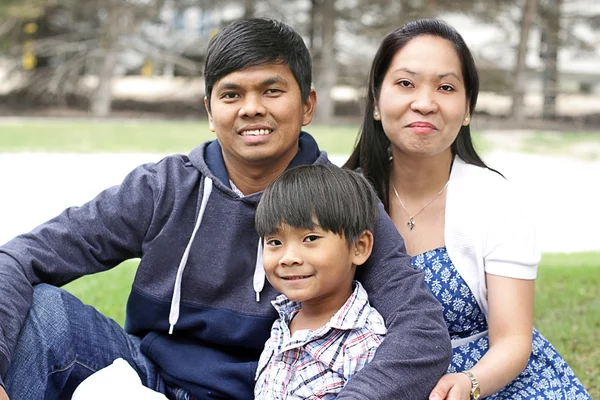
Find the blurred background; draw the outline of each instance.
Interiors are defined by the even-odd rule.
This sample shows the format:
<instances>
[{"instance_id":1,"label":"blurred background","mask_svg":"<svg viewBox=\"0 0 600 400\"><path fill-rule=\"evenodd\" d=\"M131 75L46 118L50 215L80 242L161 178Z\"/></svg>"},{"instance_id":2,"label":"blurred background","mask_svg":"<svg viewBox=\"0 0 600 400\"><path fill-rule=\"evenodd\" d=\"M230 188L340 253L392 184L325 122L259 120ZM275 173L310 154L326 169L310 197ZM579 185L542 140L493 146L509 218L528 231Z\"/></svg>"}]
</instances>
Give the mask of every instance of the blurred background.
<instances>
[{"instance_id":1,"label":"blurred background","mask_svg":"<svg viewBox=\"0 0 600 400\"><path fill-rule=\"evenodd\" d=\"M303 35L314 59L314 85L319 95L318 121L328 123L340 118L352 118L359 114L370 62L379 43L385 34L409 20L428 17L442 18L458 29L475 54L481 72L482 84L478 112L502 126L555 126L556 122L574 124L580 129L600 124L600 1L585 0L237 0L1 0L0 8L0 115L93 116L200 118L204 116L202 69L208 39L226 25L239 17L266 16L284 20Z\"/></svg>"},{"instance_id":2,"label":"blurred background","mask_svg":"<svg viewBox=\"0 0 600 400\"><path fill-rule=\"evenodd\" d=\"M118 184L131 169L142 163L158 161L168 153L185 153L215 135L209 131L204 108L203 64L208 40L227 24L241 17L266 16L284 20L302 34L314 59L314 85L319 96L316 119L307 129L338 165L344 164L358 133L369 66L382 37L411 19L438 17L453 25L463 36L475 56L480 71L481 91L472 123L475 145L487 164L503 173L518 189L519 199L538 225L539 245L543 253L536 283L535 326L555 345L595 398L600 398L600 273L600 196L597 187L600 176L600 1L594 0L61 0L0 0L0 243L29 230L70 206L82 204L110 185ZM83 300L123 324L125 305L138 262L134 259L110 271L76 280L65 287Z\"/></svg>"}]
</instances>

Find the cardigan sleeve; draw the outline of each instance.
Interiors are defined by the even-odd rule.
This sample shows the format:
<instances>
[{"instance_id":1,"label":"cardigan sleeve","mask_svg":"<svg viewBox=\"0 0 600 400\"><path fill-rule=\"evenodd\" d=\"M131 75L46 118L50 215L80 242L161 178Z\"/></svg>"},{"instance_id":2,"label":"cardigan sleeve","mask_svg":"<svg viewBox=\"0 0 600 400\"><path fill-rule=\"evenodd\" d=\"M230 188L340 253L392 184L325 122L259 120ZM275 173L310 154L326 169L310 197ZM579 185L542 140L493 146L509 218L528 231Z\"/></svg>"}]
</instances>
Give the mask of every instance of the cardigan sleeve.
<instances>
[{"instance_id":1,"label":"cardigan sleeve","mask_svg":"<svg viewBox=\"0 0 600 400\"><path fill-rule=\"evenodd\" d=\"M507 181L500 182L500 190L494 197L495 210L489 216L485 237L483 254L485 273L519 279L535 279L537 274L537 266L541 258L536 238L536 231L533 221L533 217L522 194L513 190Z\"/></svg>"}]
</instances>

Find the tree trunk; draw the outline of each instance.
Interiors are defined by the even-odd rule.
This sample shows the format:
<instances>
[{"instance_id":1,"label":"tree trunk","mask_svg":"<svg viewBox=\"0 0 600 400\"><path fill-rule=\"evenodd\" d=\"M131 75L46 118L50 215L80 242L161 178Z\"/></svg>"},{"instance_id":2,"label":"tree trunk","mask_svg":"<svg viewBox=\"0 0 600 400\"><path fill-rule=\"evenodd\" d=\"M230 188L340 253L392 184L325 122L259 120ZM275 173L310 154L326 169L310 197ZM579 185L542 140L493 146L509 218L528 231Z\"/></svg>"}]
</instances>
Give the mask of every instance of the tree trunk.
<instances>
[{"instance_id":1,"label":"tree trunk","mask_svg":"<svg viewBox=\"0 0 600 400\"><path fill-rule=\"evenodd\" d=\"M106 117L110 115L112 108L112 80L118 59L117 42L119 35L119 11L114 1L109 4L109 17L105 28L106 32L103 42L103 54L101 58L98 74L98 84L91 100L91 114L96 117Z\"/></svg>"},{"instance_id":2,"label":"tree trunk","mask_svg":"<svg viewBox=\"0 0 600 400\"><path fill-rule=\"evenodd\" d=\"M334 116L334 102L332 98L331 93L336 83L337 75L335 51L335 31L336 13L334 0L324 0L321 7L322 29L322 42L320 57L320 66L318 70L319 75L317 79L316 89L318 96L316 118L323 123L331 123Z\"/></svg>"},{"instance_id":3,"label":"tree trunk","mask_svg":"<svg viewBox=\"0 0 600 400\"><path fill-rule=\"evenodd\" d=\"M309 46L310 52L314 55L316 48L315 41L317 24L319 12L319 0L311 0L310 18L309 25Z\"/></svg>"},{"instance_id":4,"label":"tree trunk","mask_svg":"<svg viewBox=\"0 0 600 400\"><path fill-rule=\"evenodd\" d=\"M526 63L526 58L528 51L529 32L535 18L537 10L537 0L525 0L520 27L520 37L518 46L517 57L514 73L512 96L511 117L518 122L525 120L525 111L526 77L527 70Z\"/></svg>"},{"instance_id":5,"label":"tree trunk","mask_svg":"<svg viewBox=\"0 0 600 400\"><path fill-rule=\"evenodd\" d=\"M244 18L253 18L255 13L255 0L244 0Z\"/></svg>"},{"instance_id":6,"label":"tree trunk","mask_svg":"<svg viewBox=\"0 0 600 400\"><path fill-rule=\"evenodd\" d=\"M545 18L542 35L542 57L544 65L543 80L543 94L544 100L542 114L544 119L552 120L556 118L556 100L558 89L558 52L560 45L559 43L561 7L561 0L548 0L545 12Z\"/></svg>"}]
</instances>

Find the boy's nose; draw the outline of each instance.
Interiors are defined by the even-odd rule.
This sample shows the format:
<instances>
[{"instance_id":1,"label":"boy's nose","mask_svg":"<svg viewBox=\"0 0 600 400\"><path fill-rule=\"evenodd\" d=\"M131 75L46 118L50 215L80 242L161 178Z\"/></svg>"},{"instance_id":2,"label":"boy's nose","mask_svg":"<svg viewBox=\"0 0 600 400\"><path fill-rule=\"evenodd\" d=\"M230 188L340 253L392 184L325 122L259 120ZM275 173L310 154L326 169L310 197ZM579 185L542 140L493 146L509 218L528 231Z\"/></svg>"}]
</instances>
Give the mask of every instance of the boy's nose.
<instances>
[{"instance_id":1,"label":"boy's nose","mask_svg":"<svg viewBox=\"0 0 600 400\"><path fill-rule=\"evenodd\" d=\"M286 246L285 250L280 260L279 264L282 266L287 267L299 265L303 263L302 257L300 255L296 246Z\"/></svg>"}]
</instances>

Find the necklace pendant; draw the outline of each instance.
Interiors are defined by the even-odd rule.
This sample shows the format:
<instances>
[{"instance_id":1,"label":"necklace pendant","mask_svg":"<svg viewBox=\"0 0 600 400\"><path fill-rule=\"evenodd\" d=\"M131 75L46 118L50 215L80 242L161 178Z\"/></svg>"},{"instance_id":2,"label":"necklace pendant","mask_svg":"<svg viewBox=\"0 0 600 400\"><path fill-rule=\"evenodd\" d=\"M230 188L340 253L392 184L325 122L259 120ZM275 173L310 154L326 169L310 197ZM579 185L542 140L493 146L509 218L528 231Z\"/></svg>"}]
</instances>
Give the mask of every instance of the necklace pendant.
<instances>
[{"instance_id":1,"label":"necklace pendant","mask_svg":"<svg viewBox=\"0 0 600 400\"><path fill-rule=\"evenodd\" d=\"M413 217L409 217L409 221L407 223L407 227L412 231L415 225L413 221Z\"/></svg>"}]
</instances>

